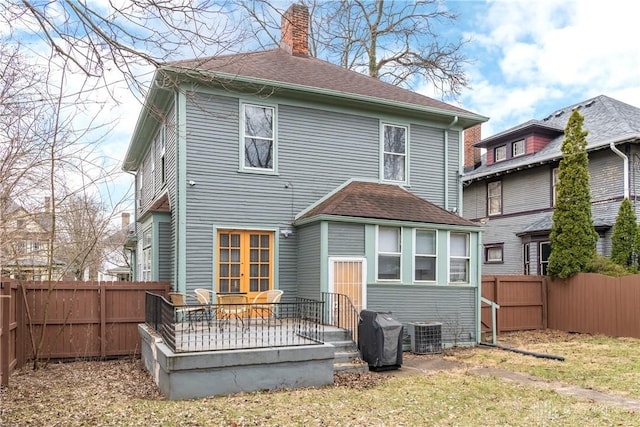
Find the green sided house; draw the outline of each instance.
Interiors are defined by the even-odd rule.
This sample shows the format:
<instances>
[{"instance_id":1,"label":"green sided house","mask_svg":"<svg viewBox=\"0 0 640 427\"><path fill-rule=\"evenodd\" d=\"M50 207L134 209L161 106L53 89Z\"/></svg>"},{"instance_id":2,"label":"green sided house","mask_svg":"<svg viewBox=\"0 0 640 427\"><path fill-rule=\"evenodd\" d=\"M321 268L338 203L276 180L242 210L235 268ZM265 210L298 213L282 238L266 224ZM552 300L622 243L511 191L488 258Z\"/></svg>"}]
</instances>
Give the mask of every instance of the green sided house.
<instances>
[{"instance_id":1,"label":"green sided house","mask_svg":"<svg viewBox=\"0 0 640 427\"><path fill-rule=\"evenodd\" d=\"M216 294L241 293L251 297L270 288L284 291L281 301L322 300L325 293L346 294L358 310L390 311L399 322L441 322L444 345L478 343L480 333L481 227L459 215L462 211L462 132L485 121L485 117L311 57L307 45L308 10L296 4L283 16L282 43L279 49L166 63L158 68L124 160L124 169L135 175L136 201L136 233L132 237L136 280L170 281L176 292L190 293L202 287Z\"/></svg>"}]
</instances>

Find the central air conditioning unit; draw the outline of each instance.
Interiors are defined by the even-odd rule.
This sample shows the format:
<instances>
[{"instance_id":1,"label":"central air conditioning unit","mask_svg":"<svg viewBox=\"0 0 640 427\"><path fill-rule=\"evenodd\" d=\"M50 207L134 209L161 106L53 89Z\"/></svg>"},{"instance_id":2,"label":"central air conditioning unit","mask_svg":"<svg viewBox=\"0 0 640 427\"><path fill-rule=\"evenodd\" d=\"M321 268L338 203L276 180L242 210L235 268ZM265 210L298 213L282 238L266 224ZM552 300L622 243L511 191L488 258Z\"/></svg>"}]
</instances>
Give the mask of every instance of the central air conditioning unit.
<instances>
[{"instance_id":1,"label":"central air conditioning unit","mask_svg":"<svg viewBox=\"0 0 640 427\"><path fill-rule=\"evenodd\" d=\"M433 354L442 352L442 323L438 322L411 322L409 325L409 332L411 336L411 352L417 354Z\"/></svg>"}]
</instances>

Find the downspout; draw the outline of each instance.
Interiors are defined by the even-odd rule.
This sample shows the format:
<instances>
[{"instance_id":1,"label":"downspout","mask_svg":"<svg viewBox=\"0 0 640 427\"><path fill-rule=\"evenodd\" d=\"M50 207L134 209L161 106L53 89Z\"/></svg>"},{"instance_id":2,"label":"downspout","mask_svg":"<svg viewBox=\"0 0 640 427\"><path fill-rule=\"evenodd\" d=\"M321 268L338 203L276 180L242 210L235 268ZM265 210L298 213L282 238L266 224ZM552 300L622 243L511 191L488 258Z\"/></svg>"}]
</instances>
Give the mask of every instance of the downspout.
<instances>
[{"instance_id":1,"label":"downspout","mask_svg":"<svg viewBox=\"0 0 640 427\"><path fill-rule=\"evenodd\" d=\"M623 184L624 192L624 198L629 198L629 161L628 157L615 146L614 142L610 142L610 149L616 154L623 159L623 174L624 186Z\"/></svg>"},{"instance_id":2,"label":"downspout","mask_svg":"<svg viewBox=\"0 0 640 427\"><path fill-rule=\"evenodd\" d=\"M448 163L449 159L448 152L448 132L451 127L455 125L458 121L458 116L455 116L452 122L445 128L444 133L444 175L445 179L444 186L444 208L449 211L449 180L448 176L449 172Z\"/></svg>"}]
</instances>

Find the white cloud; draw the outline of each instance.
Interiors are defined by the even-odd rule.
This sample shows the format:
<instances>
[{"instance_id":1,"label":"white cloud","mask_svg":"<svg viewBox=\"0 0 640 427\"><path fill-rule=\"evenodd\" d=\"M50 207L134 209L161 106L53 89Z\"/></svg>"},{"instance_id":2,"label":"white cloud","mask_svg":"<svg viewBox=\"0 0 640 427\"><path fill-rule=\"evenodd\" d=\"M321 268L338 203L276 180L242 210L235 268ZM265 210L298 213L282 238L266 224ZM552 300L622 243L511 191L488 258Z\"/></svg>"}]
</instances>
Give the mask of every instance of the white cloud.
<instances>
[{"instance_id":1,"label":"white cloud","mask_svg":"<svg viewBox=\"0 0 640 427\"><path fill-rule=\"evenodd\" d=\"M487 136L532 118L540 118L554 110L597 95L603 94L640 107L640 51L634 33L638 18L628 10L627 3L617 0L610 0L604 4L598 1L573 0L560 2L543 0L531 1L508 1L496 0L488 2L469 25L474 42L470 56L475 55L478 65L469 71L473 89L461 97L465 107L491 117L491 123L483 126L483 136Z\"/></svg>"}]
</instances>

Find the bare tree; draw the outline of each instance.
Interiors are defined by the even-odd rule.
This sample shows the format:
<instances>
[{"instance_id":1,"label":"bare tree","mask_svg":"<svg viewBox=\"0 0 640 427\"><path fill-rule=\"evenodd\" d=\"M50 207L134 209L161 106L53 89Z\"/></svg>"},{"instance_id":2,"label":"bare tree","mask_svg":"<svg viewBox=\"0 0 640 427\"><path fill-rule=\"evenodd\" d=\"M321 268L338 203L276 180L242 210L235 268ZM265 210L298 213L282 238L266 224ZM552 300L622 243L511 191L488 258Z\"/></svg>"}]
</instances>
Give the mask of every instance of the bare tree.
<instances>
[{"instance_id":1,"label":"bare tree","mask_svg":"<svg viewBox=\"0 0 640 427\"><path fill-rule=\"evenodd\" d=\"M201 0L197 2L186 0L159 1L151 0L135 0L124 2L79 2L68 0L49 2L37 2L26 0L14 0L0 3L0 22L14 39L37 37L50 46L53 55L63 58L88 77L106 80L106 73L117 69L132 88L144 94L144 85L139 74L149 72L148 65L155 67L163 62L182 58L186 56L197 57L230 51L242 44L244 37L239 24L233 18L237 16L234 4L221 0Z\"/></svg>"},{"instance_id":2,"label":"bare tree","mask_svg":"<svg viewBox=\"0 0 640 427\"><path fill-rule=\"evenodd\" d=\"M459 38L448 40L440 34L458 19L458 15L447 9L437 0L400 1L390 0L345 0L337 1L315 0L302 0L309 8L311 18L310 35L310 51L312 55L396 85L413 87L422 79L432 83L443 97L459 95L462 89L469 85L463 68L468 62L461 49L470 41ZM264 47L278 45L282 12L268 0L255 1L237 0L244 10L253 37Z\"/></svg>"}]
</instances>

